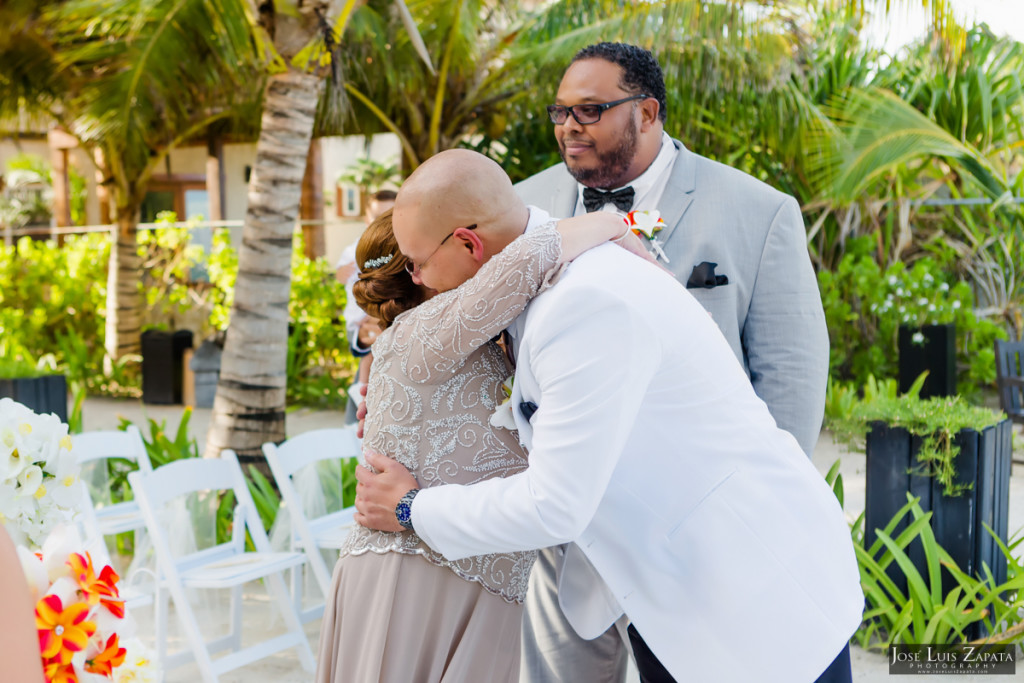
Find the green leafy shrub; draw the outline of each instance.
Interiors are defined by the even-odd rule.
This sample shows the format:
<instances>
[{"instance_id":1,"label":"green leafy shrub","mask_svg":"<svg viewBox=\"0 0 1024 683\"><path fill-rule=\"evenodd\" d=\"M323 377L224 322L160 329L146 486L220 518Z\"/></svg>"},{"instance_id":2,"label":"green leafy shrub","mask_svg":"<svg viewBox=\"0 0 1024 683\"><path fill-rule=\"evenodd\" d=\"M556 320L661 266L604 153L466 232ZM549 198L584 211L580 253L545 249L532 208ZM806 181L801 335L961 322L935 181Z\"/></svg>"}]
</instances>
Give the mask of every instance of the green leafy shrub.
<instances>
[{"instance_id":1,"label":"green leafy shrub","mask_svg":"<svg viewBox=\"0 0 1024 683\"><path fill-rule=\"evenodd\" d=\"M50 359L49 371L67 372L71 383L83 385L90 394L139 397L141 390L140 356L129 355L115 361L107 357L103 348L109 238L105 233L68 237L62 248L49 241L20 240L15 247L0 246L0 332L4 360L0 372L33 372L40 359ZM139 252L144 264L140 283L147 305L145 327L194 329L199 339L228 326L238 262L227 228L214 231L210 254L190 243L190 228L165 227L158 230L139 232ZM291 403L342 408L356 365L349 350L342 313L345 301L344 285L338 282L325 258L310 262L297 244L293 258L290 337L288 351L288 399ZM161 222L173 221L173 213L161 216ZM202 265L206 276L196 277Z\"/></svg>"},{"instance_id":2,"label":"green leafy shrub","mask_svg":"<svg viewBox=\"0 0 1024 683\"><path fill-rule=\"evenodd\" d=\"M138 231L138 240L141 261L141 289L147 303L143 327L172 330L193 327L198 336L203 336L209 332L207 324L207 296L212 287L207 281L195 281L193 277L197 264L203 263L204 249L192 243L193 227L172 227L176 217L173 212L162 212L156 217L160 229Z\"/></svg>"},{"instance_id":3,"label":"green leafy shrub","mask_svg":"<svg viewBox=\"0 0 1024 683\"><path fill-rule=\"evenodd\" d=\"M878 534L876 540L869 549L863 546L863 515L853 526L854 545L867 606L861 626L853 637L864 648L886 649L892 644L941 644L965 642L968 627L981 621L992 634L989 643L1015 643L1024 639L1024 563L1013 555L1024 539L1020 533L1006 545L995 538L1008 562L1006 582L996 585L989 567L984 566L981 577L967 576L936 540L930 525L931 512L923 512L917 499L908 495L908 502ZM922 577L908 556L907 547L918 539L924 550L927 575ZM908 589L904 595L886 572L894 563L906 577ZM958 584L947 593L942 593L941 568L946 568ZM905 517L909 523L902 532L894 537L894 530Z\"/></svg>"},{"instance_id":4,"label":"green leafy shrub","mask_svg":"<svg viewBox=\"0 0 1024 683\"><path fill-rule=\"evenodd\" d=\"M70 382L83 382L92 393L120 393L120 384L111 385L103 370L105 353L103 345L106 286L106 266L109 254L109 236L102 234L68 236L63 247L58 247L52 242L22 238L12 247L0 245L0 319L0 336L8 347L3 356L19 357L30 363L49 355L55 359L55 367L68 374ZM127 361L123 361L119 379L137 387L138 377L128 377Z\"/></svg>"},{"instance_id":5,"label":"green leafy shrub","mask_svg":"<svg viewBox=\"0 0 1024 683\"><path fill-rule=\"evenodd\" d=\"M882 270L874 258L869 240L859 239L850 242L846 253L835 271L821 270L818 277L831 342L830 375L837 380L852 380L860 385L870 376L881 378L896 377L898 370L897 340L900 325L956 323L959 381L962 391L969 392L995 381L994 339L1007 337L999 324L975 314L973 295L969 284L952 279L932 258L921 258L909 267L899 261Z\"/></svg>"},{"instance_id":6,"label":"green leafy shrub","mask_svg":"<svg viewBox=\"0 0 1024 683\"><path fill-rule=\"evenodd\" d=\"M46 368L37 362L33 362L30 356L22 348L11 341L2 341L0 345L0 379L33 378L49 374Z\"/></svg>"},{"instance_id":7,"label":"green leafy shrub","mask_svg":"<svg viewBox=\"0 0 1024 683\"><path fill-rule=\"evenodd\" d=\"M311 260L305 257L300 233L296 233L292 261L292 280L289 306L290 316L287 365L288 377L287 396L289 403L330 408L343 408L356 364L349 349L342 312L345 302L344 284L338 281L327 259ZM150 270L154 283L146 291L157 300L164 299L170 319L187 319L195 306L201 313L202 335L227 329L238 267L238 258L227 229L214 230L213 247L207 259L201 248L188 246L189 228L169 228L145 243L153 258L154 266ZM193 279L190 275L201 262L206 268L206 279Z\"/></svg>"},{"instance_id":8,"label":"green leafy shrub","mask_svg":"<svg viewBox=\"0 0 1024 683\"><path fill-rule=\"evenodd\" d=\"M347 398L347 392L357 364L350 351L344 321L341 315L346 297L344 284L338 281L330 264L323 258L312 261L303 256L301 243L294 249L292 261L292 286L289 306L291 321L288 349L287 369L288 373L287 394L289 402L328 408L344 408Z\"/></svg>"}]
</instances>

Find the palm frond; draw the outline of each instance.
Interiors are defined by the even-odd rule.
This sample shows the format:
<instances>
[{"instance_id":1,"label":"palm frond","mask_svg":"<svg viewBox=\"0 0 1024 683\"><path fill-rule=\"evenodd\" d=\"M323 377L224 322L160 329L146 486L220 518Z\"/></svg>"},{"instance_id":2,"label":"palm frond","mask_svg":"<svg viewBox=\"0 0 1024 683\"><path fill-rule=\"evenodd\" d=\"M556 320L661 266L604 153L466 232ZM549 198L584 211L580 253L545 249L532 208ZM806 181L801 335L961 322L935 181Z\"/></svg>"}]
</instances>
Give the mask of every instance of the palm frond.
<instances>
[{"instance_id":1,"label":"palm frond","mask_svg":"<svg viewBox=\"0 0 1024 683\"><path fill-rule=\"evenodd\" d=\"M837 128L819 128L809 132L809 171L817 188L821 194L841 203L852 202L877 179L898 167L935 157L941 158L959 169L964 176L974 181L985 193L994 198L1004 194L1007 188L993 173L987 160L976 150L960 141L916 109L887 90L871 88L851 90L833 99L824 109Z\"/></svg>"}]
</instances>

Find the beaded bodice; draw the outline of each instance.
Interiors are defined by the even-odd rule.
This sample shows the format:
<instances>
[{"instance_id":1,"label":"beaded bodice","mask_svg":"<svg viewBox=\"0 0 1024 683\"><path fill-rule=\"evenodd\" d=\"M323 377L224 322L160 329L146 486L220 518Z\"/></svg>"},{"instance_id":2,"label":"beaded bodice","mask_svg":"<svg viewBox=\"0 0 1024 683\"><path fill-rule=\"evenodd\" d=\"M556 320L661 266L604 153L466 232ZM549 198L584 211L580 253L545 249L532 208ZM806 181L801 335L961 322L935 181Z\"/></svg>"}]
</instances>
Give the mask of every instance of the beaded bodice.
<instances>
[{"instance_id":1,"label":"beaded bodice","mask_svg":"<svg viewBox=\"0 0 1024 683\"><path fill-rule=\"evenodd\" d=\"M456 289L442 293L398 317L373 344L374 361L368 386L364 449L386 454L407 467L423 488L446 484L472 484L492 477L512 475L526 468L527 458L515 432L490 425L489 418L505 397L501 384L512 373L500 348L492 340L523 311L530 300L546 287L557 272L556 262L560 254L560 239L553 222L524 234L485 264L475 276ZM357 527L345 542L340 555L391 552L417 554L433 564L449 568L464 579L481 583L485 589L515 603L523 601L535 552L498 553L450 561L428 547L413 532L383 532Z\"/></svg>"}]
</instances>

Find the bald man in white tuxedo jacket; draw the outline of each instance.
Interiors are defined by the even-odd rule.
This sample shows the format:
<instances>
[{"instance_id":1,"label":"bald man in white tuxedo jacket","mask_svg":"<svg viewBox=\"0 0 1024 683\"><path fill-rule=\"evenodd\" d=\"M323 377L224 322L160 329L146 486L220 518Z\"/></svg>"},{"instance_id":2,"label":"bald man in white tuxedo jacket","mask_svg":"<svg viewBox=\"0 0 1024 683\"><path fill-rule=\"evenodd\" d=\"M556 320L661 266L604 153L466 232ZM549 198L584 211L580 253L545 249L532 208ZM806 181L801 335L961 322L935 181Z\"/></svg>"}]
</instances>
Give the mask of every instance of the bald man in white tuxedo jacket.
<instances>
[{"instance_id":1,"label":"bald man in white tuxedo jacket","mask_svg":"<svg viewBox=\"0 0 1024 683\"><path fill-rule=\"evenodd\" d=\"M357 522L394 531L397 519L410 525L425 542L452 560L491 552L540 548L569 542L557 598L571 625L581 638L595 638L625 614L657 659L677 681L813 682L842 651L860 622L863 600L849 528L834 494L789 433L777 427L715 323L697 301L665 271L607 244L574 260L554 287L537 297L514 324L516 375L511 398L521 438L530 455L526 472L469 486L440 486L419 490L404 512L397 499L416 485L395 461L368 453L367 460L382 474L372 475L360 467ZM454 150L430 159L406 183L411 194L421 181L451 176L449 183L420 192L424 199L413 207L421 225L438 233L407 249L401 191L394 219L399 246L413 260L436 262L443 274L466 273L508 243L514 235L493 236L483 216L473 228L454 230L455 246L429 253L445 231L451 197L488 173L487 159L476 163L471 151ZM539 220L534 209L517 232ZM423 274L423 284L441 289L442 274L433 283Z\"/></svg>"},{"instance_id":2,"label":"bald man in white tuxedo jacket","mask_svg":"<svg viewBox=\"0 0 1024 683\"><path fill-rule=\"evenodd\" d=\"M554 288L537 298L517 324L521 334L512 403L538 406L530 421L517 409L516 422L531 458L526 473L473 486L424 489L414 501L412 520L419 537L451 559L492 552L544 547L568 541L558 600L572 627L583 639L598 637L624 612L658 658L678 681L811 682L831 663L860 623L863 600L850 534L838 501L791 435L778 428L708 314L672 277L610 246L597 249L577 259Z\"/></svg>"}]
</instances>

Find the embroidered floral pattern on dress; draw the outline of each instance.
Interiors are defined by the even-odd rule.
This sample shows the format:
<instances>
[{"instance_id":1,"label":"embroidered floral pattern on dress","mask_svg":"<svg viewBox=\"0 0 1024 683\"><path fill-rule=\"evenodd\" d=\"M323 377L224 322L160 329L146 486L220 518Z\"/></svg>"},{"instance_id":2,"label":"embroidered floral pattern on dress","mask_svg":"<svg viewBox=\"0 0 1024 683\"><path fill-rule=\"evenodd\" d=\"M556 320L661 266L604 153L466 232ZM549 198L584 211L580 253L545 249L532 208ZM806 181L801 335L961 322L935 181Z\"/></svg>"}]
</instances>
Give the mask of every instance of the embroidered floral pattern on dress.
<instances>
[{"instance_id":1,"label":"embroidered floral pattern on dress","mask_svg":"<svg viewBox=\"0 0 1024 683\"><path fill-rule=\"evenodd\" d=\"M511 370L493 339L521 313L532 298L553 284L559 272L560 238L553 221L522 236L485 264L473 278L455 290L440 294L402 315L374 341L375 362L368 386L364 449L390 455L410 470L424 488L445 484L470 484L498 476L509 476L525 469L528 461L515 432L491 427L489 417L505 397L501 386ZM451 562L428 547L412 532L390 533L356 527L343 545L340 556L392 552L418 555L436 565L448 568L464 579L480 583L486 590L511 602L523 602L535 552L495 553Z\"/></svg>"}]
</instances>

